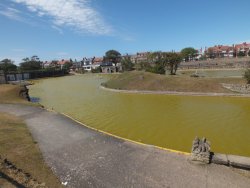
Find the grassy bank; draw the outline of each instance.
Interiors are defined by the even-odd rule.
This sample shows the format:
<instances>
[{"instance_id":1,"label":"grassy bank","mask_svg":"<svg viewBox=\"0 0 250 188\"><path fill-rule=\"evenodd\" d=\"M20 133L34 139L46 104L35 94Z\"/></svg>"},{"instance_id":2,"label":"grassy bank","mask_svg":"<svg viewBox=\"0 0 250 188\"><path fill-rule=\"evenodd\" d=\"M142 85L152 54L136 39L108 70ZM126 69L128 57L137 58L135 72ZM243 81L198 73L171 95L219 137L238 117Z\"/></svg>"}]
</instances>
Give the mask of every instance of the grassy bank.
<instances>
[{"instance_id":1,"label":"grassy bank","mask_svg":"<svg viewBox=\"0 0 250 188\"><path fill-rule=\"evenodd\" d=\"M229 90L222 87L221 83L245 83L245 80L242 78L210 78L200 77L198 78L190 77L190 75L181 75L175 76L161 75L144 72L132 71L134 72L127 72L120 75L116 75L110 80L103 85L107 87L113 89L134 90L138 90L161 91L166 91L189 92L201 92L224 93L234 93Z\"/></svg>"},{"instance_id":2,"label":"grassy bank","mask_svg":"<svg viewBox=\"0 0 250 188\"><path fill-rule=\"evenodd\" d=\"M21 87L17 85L3 84L4 85L0 85L0 103L15 103L28 104L28 101L23 98L22 96L19 96L19 92L21 88Z\"/></svg>"}]
</instances>

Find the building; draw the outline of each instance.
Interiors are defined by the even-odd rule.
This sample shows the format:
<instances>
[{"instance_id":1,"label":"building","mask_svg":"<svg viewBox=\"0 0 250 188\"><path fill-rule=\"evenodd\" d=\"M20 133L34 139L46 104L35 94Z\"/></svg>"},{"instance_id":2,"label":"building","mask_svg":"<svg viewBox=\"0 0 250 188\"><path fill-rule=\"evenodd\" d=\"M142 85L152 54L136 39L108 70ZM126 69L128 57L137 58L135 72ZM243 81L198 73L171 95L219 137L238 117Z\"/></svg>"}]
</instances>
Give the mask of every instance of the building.
<instances>
[{"instance_id":1,"label":"building","mask_svg":"<svg viewBox=\"0 0 250 188\"><path fill-rule=\"evenodd\" d=\"M194 60L196 60L196 61L200 60L201 56L202 58L203 53L202 48L201 49L197 49L195 54L194 55Z\"/></svg>"},{"instance_id":2,"label":"building","mask_svg":"<svg viewBox=\"0 0 250 188\"><path fill-rule=\"evenodd\" d=\"M111 62L104 62L100 64L102 74L103 73L115 73L120 72L122 71L122 67L120 63L117 63L116 65Z\"/></svg>"},{"instance_id":3,"label":"building","mask_svg":"<svg viewBox=\"0 0 250 188\"><path fill-rule=\"evenodd\" d=\"M150 52L138 52L136 55L136 63L144 62L148 60L148 54L149 56Z\"/></svg>"},{"instance_id":4,"label":"building","mask_svg":"<svg viewBox=\"0 0 250 188\"><path fill-rule=\"evenodd\" d=\"M247 43L245 42L241 44L237 44L235 45L236 57L237 55L237 54L241 52L244 53L245 56L249 56L250 47L250 43Z\"/></svg>"},{"instance_id":5,"label":"building","mask_svg":"<svg viewBox=\"0 0 250 188\"><path fill-rule=\"evenodd\" d=\"M63 59L59 61L58 60L57 65L59 65L61 69L62 69L65 64L70 63L70 60L65 60Z\"/></svg>"},{"instance_id":6,"label":"building","mask_svg":"<svg viewBox=\"0 0 250 188\"><path fill-rule=\"evenodd\" d=\"M42 67L45 68L57 67L57 61L46 61L42 63Z\"/></svg>"},{"instance_id":7,"label":"building","mask_svg":"<svg viewBox=\"0 0 250 188\"><path fill-rule=\"evenodd\" d=\"M92 65L92 69L97 69L99 66L100 68L100 66L103 62L103 57L94 57L92 63L93 61Z\"/></svg>"},{"instance_id":8,"label":"building","mask_svg":"<svg viewBox=\"0 0 250 188\"><path fill-rule=\"evenodd\" d=\"M235 53L234 46L221 45L217 45L213 47L209 47L209 48L205 50L206 57L209 58L219 58L230 57L234 57L234 51Z\"/></svg>"},{"instance_id":9,"label":"building","mask_svg":"<svg viewBox=\"0 0 250 188\"><path fill-rule=\"evenodd\" d=\"M82 63L83 61L83 66L82 66L84 70L85 71L86 71L90 72L92 69L93 58L85 58L87 57L83 58Z\"/></svg>"},{"instance_id":10,"label":"building","mask_svg":"<svg viewBox=\"0 0 250 188\"><path fill-rule=\"evenodd\" d=\"M101 68L101 72L104 73L113 73L117 72L116 68L113 64L112 62L103 62L103 64L102 62L100 66Z\"/></svg>"},{"instance_id":11,"label":"building","mask_svg":"<svg viewBox=\"0 0 250 188\"><path fill-rule=\"evenodd\" d=\"M76 59L73 63L73 70L77 71L82 70L83 65L83 61L76 61Z\"/></svg>"}]
</instances>

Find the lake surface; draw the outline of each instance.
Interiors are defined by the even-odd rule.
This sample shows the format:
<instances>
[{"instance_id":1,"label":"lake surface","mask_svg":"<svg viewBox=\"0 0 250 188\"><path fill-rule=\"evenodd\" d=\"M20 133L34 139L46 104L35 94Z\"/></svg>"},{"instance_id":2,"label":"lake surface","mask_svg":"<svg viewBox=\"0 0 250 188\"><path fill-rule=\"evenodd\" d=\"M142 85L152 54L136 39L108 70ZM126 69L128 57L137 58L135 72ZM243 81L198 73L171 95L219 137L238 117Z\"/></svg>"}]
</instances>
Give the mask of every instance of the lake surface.
<instances>
[{"instance_id":1,"label":"lake surface","mask_svg":"<svg viewBox=\"0 0 250 188\"><path fill-rule=\"evenodd\" d=\"M192 145L192 140L197 136L201 137L205 136L211 141L212 151L222 153L228 153L246 156L250 156L250 98L222 97L173 96L169 95L141 94L133 94L117 93L100 89L99 87L101 83L106 81L111 75L88 74L86 75L71 76L40 80L34 85L30 87L30 92L31 96L40 98L40 103L47 108L52 108L57 111L65 113L92 127L126 138L145 143L182 151L190 152Z\"/></svg>"}]
</instances>

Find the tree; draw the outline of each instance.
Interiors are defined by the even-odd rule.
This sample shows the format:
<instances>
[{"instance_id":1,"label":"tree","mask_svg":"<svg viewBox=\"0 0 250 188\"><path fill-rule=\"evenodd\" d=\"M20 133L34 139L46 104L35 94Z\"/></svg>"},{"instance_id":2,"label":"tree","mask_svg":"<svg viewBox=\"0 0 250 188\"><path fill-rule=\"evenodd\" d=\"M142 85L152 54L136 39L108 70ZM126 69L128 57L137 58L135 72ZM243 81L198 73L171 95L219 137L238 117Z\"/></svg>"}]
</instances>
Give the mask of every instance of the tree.
<instances>
[{"instance_id":1,"label":"tree","mask_svg":"<svg viewBox=\"0 0 250 188\"><path fill-rule=\"evenodd\" d=\"M165 67L166 67L170 70L170 74L173 75L175 75L179 64L182 60L182 55L172 52L154 52L150 54L148 59L150 60L151 64L155 64L155 66L151 67L153 66L148 67L147 70L148 71L161 74L165 74Z\"/></svg>"},{"instance_id":2,"label":"tree","mask_svg":"<svg viewBox=\"0 0 250 188\"><path fill-rule=\"evenodd\" d=\"M170 75L176 75L176 72L180 63L182 60L182 55L175 53L170 52L166 52L165 54L164 52L164 63L167 64L168 70L170 71Z\"/></svg>"},{"instance_id":3,"label":"tree","mask_svg":"<svg viewBox=\"0 0 250 188\"><path fill-rule=\"evenodd\" d=\"M130 57L129 56L125 56L121 61L121 62L123 69L123 70L128 71L129 71L133 70L134 66L134 64L132 62Z\"/></svg>"},{"instance_id":4,"label":"tree","mask_svg":"<svg viewBox=\"0 0 250 188\"><path fill-rule=\"evenodd\" d=\"M244 57L245 55L245 53L241 51L239 52L238 52L237 56L240 57Z\"/></svg>"},{"instance_id":5,"label":"tree","mask_svg":"<svg viewBox=\"0 0 250 188\"><path fill-rule=\"evenodd\" d=\"M42 68L42 63L38 57L36 56L32 56L31 58L25 57L27 58L24 58L22 63L20 63L20 69L23 70L38 70Z\"/></svg>"},{"instance_id":6,"label":"tree","mask_svg":"<svg viewBox=\"0 0 250 188\"><path fill-rule=\"evenodd\" d=\"M182 57L186 60L184 61L189 61L191 57L192 58L195 57L195 56L197 52L197 50L196 50L192 47L188 47L183 49L182 48L181 53Z\"/></svg>"},{"instance_id":7,"label":"tree","mask_svg":"<svg viewBox=\"0 0 250 188\"><path fill-rule=\"evenodd\" d=\"M250 84L250 69L247 69L244 74L244 78L246 79L248 84Z\"/></svg>"},{"instance_id":8,"label":"tree","mask_svg":"<svg viewBox=\"0 0 250 188\"><path fill-rule=\"evenodd\" d=\"M4 60L0 61L0 70L3 70L4 72L5 73L11 71L16 71L17 69L17 67L14 63L13 65L13 61L9 59L2 59Z\"/></svg>"},{"instance_id":9,"label":"tree","mask_svg":"<svg viewBox=\"0 0 250 188\"><path fill-rule=\"evenodd\" d=\"M121 55L118 51L114 50L110 50L106 52L104 58L105 61L109 61L115 64L116 67L116 64L120 62L121 60Z\"/></svg>"}]
</instances>

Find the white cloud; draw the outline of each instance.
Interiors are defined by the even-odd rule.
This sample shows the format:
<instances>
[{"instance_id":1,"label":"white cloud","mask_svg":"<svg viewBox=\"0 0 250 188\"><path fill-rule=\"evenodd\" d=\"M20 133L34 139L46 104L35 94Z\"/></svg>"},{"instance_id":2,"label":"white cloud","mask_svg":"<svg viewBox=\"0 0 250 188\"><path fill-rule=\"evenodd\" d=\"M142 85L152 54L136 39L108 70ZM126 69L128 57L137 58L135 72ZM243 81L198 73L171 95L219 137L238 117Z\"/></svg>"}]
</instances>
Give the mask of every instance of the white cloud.
<instances>
[{"instance_id":1,"label":"white cloud","mask_svg":"<svg viewBox=\"0 0 250 188\"><path fill-rule=\"evenodd\" d=\"M63 35L63 30L58 27L54 25L50 26L57 31L59 32L59 34Z\"/></svg>"},{"instance_id":2,"label":"white cloud","mask_svg":"<svg viewBox=\"0 0 250 188\"><path fill-rule=\"evenodd\" d=\"M11 19L19 21L23 21L22 17L19 15L20 11L16 9L8 7L9 8L1 9L0 11L0 15L2 15Z\"/></svg>"},{"instance_id":3,"label":"white cloud","mask_svg":"<svg viewBox=\"0 0 250 188\"><path fill-rule=\"evenodd\" d=\"M102 19L100 14L96 10L90 6L90 0L32 0L12 0L13 2L22 4L26 6L29 11L36 13L40 17L48 16L52 21L53 25L58 28L59 27L67 26L68 27L82 33L87 33L101 35L110 35L112 32L112 28Z\"/></svg>"}]
</instances>

